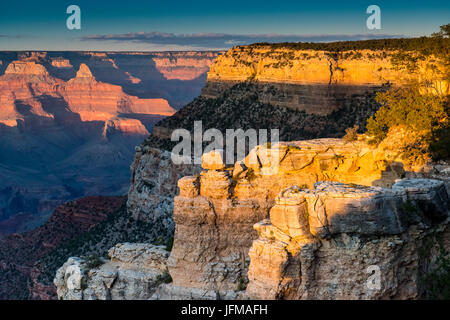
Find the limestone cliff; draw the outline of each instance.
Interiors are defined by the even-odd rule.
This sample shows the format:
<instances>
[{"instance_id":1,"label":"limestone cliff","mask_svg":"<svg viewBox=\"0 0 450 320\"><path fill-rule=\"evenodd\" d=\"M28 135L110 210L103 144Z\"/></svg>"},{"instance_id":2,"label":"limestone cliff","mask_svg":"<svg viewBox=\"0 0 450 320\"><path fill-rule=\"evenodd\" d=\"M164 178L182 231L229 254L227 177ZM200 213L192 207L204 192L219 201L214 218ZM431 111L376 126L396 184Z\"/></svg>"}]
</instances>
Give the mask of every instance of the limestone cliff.
<instances>
[{"instance_id":1,"label":"limestone cliff","mask_svg":"<svg viewBox=\"0 0 450 320\"><path fill-rule=\"evenodd\" d=\"M252 129L267 128L279 128L281 139L286 141L327 137L342 137L346 128L358 125L362 133L366 125L366 120L376 112L380 105L375 100L375 94L392 86L406 86L416 83L423 84L423 89L448 95L449 89L447 75L448 69L445 57L431 54L425 55L419 50L406 51L397 49L350 49L346 48L322 49L308 49L296 48L296 44L260 45L238 46L219 56L210 68L206 84L202 91L202 95L181 109L176 115L164 119L155 125L154 135L162 139L169 139L173 130L179 128L192 130L194 121L202 121L204 130L211 128L222 130L233 128Z\"/></svg>"},{"instance_id":2,"label":"limestone cliff","mask_svg":"<svg viewBox=\"0 0 450 320\"><path fill-rule=\"evenodd\" d=\"M262 91L266 84L271 84L276 90L266 90L260 97L261 102L322 115L329 114L343 105L345 101L351 99L353 95L363 95L368 92L379 90L383 84L404 85L416 81L426 82L438 88L446 95L450 92L448 82L445 78L445 63L441 59L431 55L418 62L413 71L406 68L394 60L400 50L349 50L337 52L320 50L306 50L260 45L262 46L238 46L219 56L208 72L207 84L203 90L203 96L210 98L216 97L225 89L239 82L250 81L260 84ZM415 57L420 55L417 51L410 54Z\"/></svg>"}]
</instances>

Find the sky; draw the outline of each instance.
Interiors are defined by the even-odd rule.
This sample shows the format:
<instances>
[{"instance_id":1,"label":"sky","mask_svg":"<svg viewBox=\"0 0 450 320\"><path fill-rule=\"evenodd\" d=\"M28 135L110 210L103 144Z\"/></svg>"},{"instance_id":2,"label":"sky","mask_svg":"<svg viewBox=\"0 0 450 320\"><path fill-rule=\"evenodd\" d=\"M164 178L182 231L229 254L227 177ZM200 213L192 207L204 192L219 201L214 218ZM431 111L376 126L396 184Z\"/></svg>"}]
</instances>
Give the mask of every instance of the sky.
<instances>
[{"instance_id":1,"label":"sky","mask_svg":"<svg viewBox=\"0 0 450 320\"><path fill-rule=\"evenodd\" d=\"M0 5L0 50L58 50L135 51L195 50L225 49L237 44L244 44L256 42L307 41L311 42L396 37L410 37L428 35L439 30L439 26L450 22L450 1L425 0L375 1L327 1L245 0L208 1L198 0L143 1L130 0L113 1L57 0L51 1L21 0L19 1L3 1ZM69 30L66 25L66 20L70 15L65 12L69 5L78 5L81 11L81 30ZM371 5L379 6L381 13L381 29L368 30L366 20L370 15L365 10Z\"/></svg>"}]
</instances>

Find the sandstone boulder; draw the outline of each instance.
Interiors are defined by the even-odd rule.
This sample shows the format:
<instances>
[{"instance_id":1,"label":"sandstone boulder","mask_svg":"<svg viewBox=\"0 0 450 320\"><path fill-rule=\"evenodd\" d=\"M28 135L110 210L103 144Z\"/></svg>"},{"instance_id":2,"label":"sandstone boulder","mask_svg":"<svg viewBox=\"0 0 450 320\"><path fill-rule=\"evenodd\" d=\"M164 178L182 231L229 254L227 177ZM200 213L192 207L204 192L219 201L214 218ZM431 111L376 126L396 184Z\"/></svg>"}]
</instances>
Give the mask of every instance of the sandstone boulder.
<instances>
[{"instance_id":1,"label":"sandstone boulder","mask_svg":"<svg viewBox=\"0 0 450 320\"><path fill-rule=\"evenodd\" d=\"M442 220L448 217L448 207L449 199L447 191L445 187L445 183L442 181L430 179L402 179L395 183L392 188L395 190L405 190L408 200L415 202L424 215L432 220L436 221Z\"/></svg>"},{"instance_id":2,"label":"sandstone boulder","mask_svg":"<svg viewBox=\"0 0 450 320\"><path fill-rule=\"evenodd\" d=\"M305 198L307 199L310 230L313 235L320 237L341 233L357 233L363 235L390 234L397 234L405 231L406 225L402 223L403 219L403 213L400 208L405 196L404 192L397 192L377 187L368 187L356 185L347 185L335 182L320 182L315 184L315 189L309 193L305 193Z\"/></svg>"}]
</instances>

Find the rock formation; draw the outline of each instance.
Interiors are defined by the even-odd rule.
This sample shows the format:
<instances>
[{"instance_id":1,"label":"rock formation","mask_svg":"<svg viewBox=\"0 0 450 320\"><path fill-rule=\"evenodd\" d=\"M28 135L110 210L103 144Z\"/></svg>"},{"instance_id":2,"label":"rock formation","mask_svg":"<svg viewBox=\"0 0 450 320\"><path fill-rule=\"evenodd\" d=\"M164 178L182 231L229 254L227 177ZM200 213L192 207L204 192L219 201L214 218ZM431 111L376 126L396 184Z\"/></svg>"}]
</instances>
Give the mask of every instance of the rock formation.
<instances>
[{"instance_id":1,"label":"rock formation","mask_svg":"<svg viewBox=\"0 0 450 320\"><path fill-rule=\"evenodd\" d=\"M284 142L268 147L258 146L243 160L232 166L225 165L219 152L211 152L202 156L202 173L195 167L175 168L170 161L170 154L145 145L138 148L135 161L132 167L132 187L129 194L128 209L136 218L145 221L162 221L167 231L174 227L170 219L171 197L176 191L172 184L178 179L179 195L174 198L173 219L175 223L175 237L173 247L165 265L172 280L155 283L153 271L149 273L149 279L128 269L143 269L149 261L135 260L128 265L116 264L111 270L112 261L87 273L80 272L85 278L87 291L73 291L67 289L70 276L67 266L82 264L81 260L70 259L58 274L55 284L59 287L59 296L65 299L113 299L112 289L106 285L122 273L133 274L121 283L133 283L139 279L148 286L134 285L140 289L118 297L129 299L292 299L379 299L392 298L413 299L421 296L423 289L418 274L429 269L428 260L433 261L438 253L435 245L423 255L424 248L439 234L448 239L448 167L438 165L418 172L407 171L392 151L369 146L363 141L346 142L340 139L318 139L307 141ZM368 289L368 269L374 266L382 271L381 290ZM442 180L419 179L417 177L436 177ZM181 171L191 175L179 179Z\"/></svg>"},{"instance_id":2,"label":"rock formation","mask_svg":"<svg viewBox=\"0 0 450 320\"><path fill-rule=\"evenodd\" d=\"M215 52L162 52L160 53L156 53L153 59L155 62L156 68L163 74L166 79L193 80L203 75L208 72L210 66L219 53Z\"/></svg>"},{"instance_id":3,"label":"rock formation","mask_svg":"<svg viewBox=\"0 0 450 320\"><path fill-rule=\"evenodd\" d=\"M66 59L58 57L51 60L51 65L58 68L71 68L73 67L69 59Z\"/></svg>"},{"instance_id":4,"label":"rock formation","mask_svg":"<svg viewBox=\"0 0 450 320\"><path fill-rule=\"evenodd\" d=\"M136 155L131 167L131 185L128 194L127 208L131 216L138 220L147 221L154 221L161 220L166 230L167 235L173 234L174 228L172 216L173 208L173 199L177 191L176 181L186 175L195 174L200 172L200 167L193 165L175 165L172 161L170 152L151 147L144 143L140 146L136 147Z\"/></svg>"},{"instance_id":5,"label":"rock formation","mask_svg":"<svg viewBox=\"0 0 450 320\"><path fill-rule=\"evenodd\" d=\"M253 298L283 298L284 294L271 287L284 281L282 270L290 280L290 272L300 272L300 263L294 261L290 267L291 256L284 253L283 248L296 239L305 243L309 249L304 251L307 259L313 259L312 253L319 247L319 241L326 242L322 247L326 248L334 243L330 238L351 236L358 243L369 237L378 237L383 243L395 235L411 232L409 225L442 222L436 227L424 227L429 232L445 227L448 214L448 196L444 182L431 180L402 180L396 183L397 179L407 176L430 176L425 172L406 172L398 159L389 159L389 155L361 141L350 143L337 139L317 139L317 140L280 143L268 149L259 145L241 162L237 162L234 167L221 166L215 154L203 156L203 171L200 175L186 177L177 181L181 193L175 198L173 218L176 225L174 245L167 266L174 282L158 289L154 298L237 298L243 284L247 283L247 271L250 262L248 297ZM426 218L416 221L417 217L406 216L401 208L407 200L419 202L427 209ZM344 298L336 293L325 295L326 288L317 283L317 293L310 294L309 298ZM386 297L389 291L395 297L397 286L390 286L382 295L366 296L370 298ZM297 184L313 191L301 191L298 187L289 189L278 196L279 192ZM345 289L348 298L365 298L361 292L351 296L351 290ZM315 184L322 180L333 181L344 181L347 185L337 183ZM380 250L387 260L397 259L387 251ZM286 298L305 298L309 296L300 294L296 296L285 293ZM412 290L409 297L418 297L419 291L408 286ZM405 236L408 246L415 242L414 237ZM332 259L336 259L342 253L335 247ZM366 253L373 255L379 248L375 245ZM352 263L342 259L343 271ZM421 244L409 249L416 255ZM300 280L293 280L297 291ZM272 238L284 243L273 243ZM346 277L350 284L355 279ZM254 225L259 237L252 229ZM261 271L260 279L255 275ZM405 277L414 275L406 272Z\"/></svg>"},{"instance_id":6,"label":"rock formation","mask_svg":"<svg viewBox=\"0 0 450 320\"><path fill-rule=\"evenodd\" d=\"M57 271L54 283L57 288L58 298L62 300L140 300L149 299L156 289L158 285L168 277L166 263L168 252L164 248L147 244L137 244L123 243L111 248L108 253L111 260L97 258L95 265L90 259L71 258Z\"/></svg>"},{"instance_id":7,"label":"rock formation","mask_svg":"<svg viewBox=\"0 0 450 320\"><path fill-rule=\"evenodd\" d=\"M318 183L312 191L292 187L282 191L276 199L276 205L270 210L270 218L254 224L259 236L253 243L249 253L251 261L248 273L249 281L246 294L251 299L418 299L423 292L424 283L420 281L420 275L428 270L427 260L435 260L437 242L427 249L427 244L441 236L445 240L448 251L450 232L448 225L449 202L443 181L420 179L398 181L391 189L345 185L340 183ZM379 282L377 286L372 286L370 275L373 270L379 271ZM418 211L406 210L405 201L410 201Z\"/></svg>"},{"instance_id":8,"label":"rock formation","mask_svg":"<svg viewBox=\"0 0 450 320\"><path fill-rule=\"evenodd\" d=\"M163 99L141 99L131 96L125 94L120 86L98 82L93 76L87 65L81 64L75 78L69 80L59 91L67 102L69 107L72 112L79 114L82 121L107 121L113 117L117 117L120 113L129 114L148 114L171 115L174 113L174 109Z\"/></svg>"}]
</instances>

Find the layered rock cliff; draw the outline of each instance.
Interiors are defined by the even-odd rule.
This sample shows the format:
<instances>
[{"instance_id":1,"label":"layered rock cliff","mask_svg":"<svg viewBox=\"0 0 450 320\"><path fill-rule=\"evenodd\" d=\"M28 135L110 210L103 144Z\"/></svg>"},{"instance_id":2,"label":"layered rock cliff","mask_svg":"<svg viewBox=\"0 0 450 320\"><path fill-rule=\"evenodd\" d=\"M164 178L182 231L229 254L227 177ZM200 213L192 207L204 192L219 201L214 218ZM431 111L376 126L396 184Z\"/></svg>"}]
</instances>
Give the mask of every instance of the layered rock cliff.
<instances>
[{"instance_id":1,"label":"layered rock cliff","mask_svg":"<svg viewBox=\"0 0 450 320\"><path fill-rule=\"evenodd\" d=\"M209 292L208 296L215 297L214 291L221 297L236 297L232 294L242 282L246 283L248 266L250 261L248 251L258 236L252 229L254 224L258 223L276 211L275 200L280 191L293 185L300 185L304 188L314 188L314 184L319 181L341 181L355 186L353 190L336 194L349 193L344 198L358 198L358 192L367 191L370 196L366 195L369 208L364 209L360 201L355 205L358 212L374 211L374 217L358 218L350 214L344 222L355 228L340 229L339 220L337 229L331 228L329 232L342 233L355 233L359 237L365 237L364 230L358 229L358 222L377 233L377 228L387 234L397 234L405 231L404 226L396 224L400 218L383 216L375 218L377 208L386 206L377 202L375 194L371 195L366 186L378 185L390 189L397 179L407 176L436 176L436 168L427 172L414 173L405 171L401 162L383 151L369 146L361 141L350 143L337 139L320 139L308 141L281 143L268 149L262 146L255 149L241 162L236 163L234 167L208 165L207 156L203 163L204 169L210 169L197 176L187 177L179 180L180 195L175 197L174 218L176 226L174 246L168 262L169 271L174 282L165 288L163 286L158 294L159 298L185 298L191 295L198 298L199 292ZM447 215L447 194L441 181L439 192L444 204L436 203L445 216ZM321 234L319 224L325 218L332 219L331 212L324 209L324 216L317 218L313 235ZM392 194L393 207L398 208L403 198ZM297 224L299 236L303 227ZM317 201L310 200L313 205L317 207ZM252 157L256 157L258 161L251 161ZM275 173L269 174L275 168Z\"/></svg>"},{"instance_id":2,"label":"layered rock cliff","mask_svg":"<svg viewBox=\"0 0 450 320\"><path fill-rule=\"evenodd\" d=\"M425 82L441 90L443 94L448 94L450 89L445 74L445 61L432 55L418 61L414 70L409 70L396 60L399 50L353 50L339 51L305 50L261 45L255 46L235 47L219 57L208 73L207 83L202 92L204 97L213 98L217 97L226 89L239 82L248 81L256 82L263 93L259 96L260 102L305 111L309 113L324 115L329 114L338 109L355 95L359 96L378 90L385 84L398 85L402 86L417 81ZM411 52L413 59L421 54L417 52ZM271 85L276 90L267 90L267 84Z\"/></svg>"}]
</instances>

